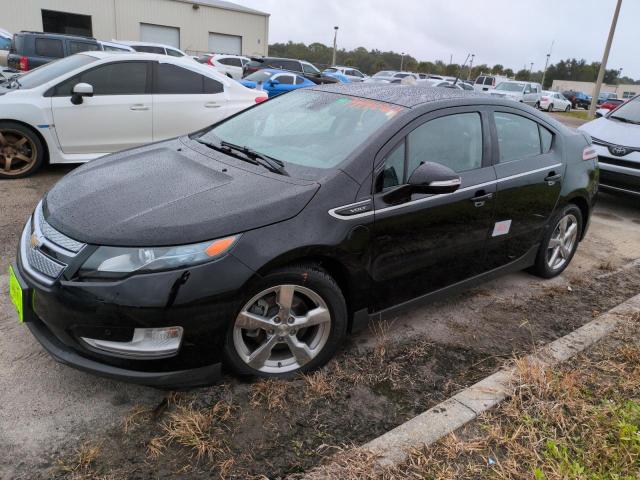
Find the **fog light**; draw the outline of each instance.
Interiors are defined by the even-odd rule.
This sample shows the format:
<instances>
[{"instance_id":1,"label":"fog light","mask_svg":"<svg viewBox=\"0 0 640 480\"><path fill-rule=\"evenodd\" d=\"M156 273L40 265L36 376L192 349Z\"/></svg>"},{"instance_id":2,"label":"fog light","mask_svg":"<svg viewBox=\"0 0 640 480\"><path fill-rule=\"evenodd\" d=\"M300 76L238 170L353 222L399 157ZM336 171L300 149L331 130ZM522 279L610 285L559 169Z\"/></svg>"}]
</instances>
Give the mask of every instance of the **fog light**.
<instances>
[{"instance_id":1,"label":"fog light","mask_svg":"<svg viewBox=\"0 0 640 480\"><path fill-rule=\"evenodd\" d=\"M177 354L181 344L183 332L183 327L167 327L163 328L135 328L131 341L125 342L119 342L82 337L82 341L94 349L107 354L129 358L150 359L167 358Z\"/></svg>"}]
</instances>

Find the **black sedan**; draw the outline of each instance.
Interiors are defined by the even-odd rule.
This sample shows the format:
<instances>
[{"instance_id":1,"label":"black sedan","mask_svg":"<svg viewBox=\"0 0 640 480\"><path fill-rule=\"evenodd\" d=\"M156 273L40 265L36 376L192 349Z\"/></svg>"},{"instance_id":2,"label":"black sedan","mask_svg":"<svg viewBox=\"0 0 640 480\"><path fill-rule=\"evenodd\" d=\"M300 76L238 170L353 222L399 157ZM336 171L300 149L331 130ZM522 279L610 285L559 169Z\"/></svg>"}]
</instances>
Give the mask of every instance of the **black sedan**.
<instances>
[{"instance_id":1,"label":"black sedan","mask_svg":"<svg viewBox=\"0 0 640 480\"><path fill-rule=\"evenodd\" d=\"M76 169L48 191L26 224L10 277L11 296L23 321L42 344L58 361L101 375L157 386L189 386L213 383L224 365L235 373L258 376L287 376L321 367L335 354L346 335L361 323L393 315L420 302L487 281L497 275L527 268L546 279L566 269L586 231L598 188L598 169L589 135L571 130L533 109L514 102L456 90L424 87L353 84L312 87L277 97L194 134L114 154Z\"/></svg>"}]
</instances>

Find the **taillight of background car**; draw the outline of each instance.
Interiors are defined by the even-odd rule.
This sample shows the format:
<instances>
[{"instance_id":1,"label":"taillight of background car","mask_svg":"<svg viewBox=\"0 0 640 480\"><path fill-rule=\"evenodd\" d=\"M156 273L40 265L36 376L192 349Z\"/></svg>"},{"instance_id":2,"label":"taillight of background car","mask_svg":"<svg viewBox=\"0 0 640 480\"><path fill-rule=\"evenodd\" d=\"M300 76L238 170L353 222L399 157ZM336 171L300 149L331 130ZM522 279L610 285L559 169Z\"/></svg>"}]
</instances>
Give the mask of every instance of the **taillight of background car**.
<instances>
[{"instance_id":1,"label":"taillight of background car","mask_svg":"<svg viewBox=\"0 0 640 480\"><path fill-rule=\"evenodd\" d=\"M29 62L28 57L24 56L21 56L19 62L19 70L24 71L28 71L29 69Z\"/></svg>"}]
</instances>

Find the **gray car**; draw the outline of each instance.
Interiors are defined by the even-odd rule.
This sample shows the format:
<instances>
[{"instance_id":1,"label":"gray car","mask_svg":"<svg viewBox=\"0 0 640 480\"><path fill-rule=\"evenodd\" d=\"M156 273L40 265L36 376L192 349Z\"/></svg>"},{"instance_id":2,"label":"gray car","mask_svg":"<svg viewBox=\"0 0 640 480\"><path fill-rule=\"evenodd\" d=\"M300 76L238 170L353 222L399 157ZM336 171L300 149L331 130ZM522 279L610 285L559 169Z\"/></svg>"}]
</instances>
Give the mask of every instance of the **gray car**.
<instances>
[{"instance_id":1,"label":"gray car","mask_svg":"<svg viewBox=\"0 0 640 480\"><path fill-rule=\"evenodd\" d=\"M357 69L351 67L339 66L333 66L326 69L325 72L336 72L341 74L347 77L350 82L362 82L368 77Z\"/></svg>"}]
</instances>

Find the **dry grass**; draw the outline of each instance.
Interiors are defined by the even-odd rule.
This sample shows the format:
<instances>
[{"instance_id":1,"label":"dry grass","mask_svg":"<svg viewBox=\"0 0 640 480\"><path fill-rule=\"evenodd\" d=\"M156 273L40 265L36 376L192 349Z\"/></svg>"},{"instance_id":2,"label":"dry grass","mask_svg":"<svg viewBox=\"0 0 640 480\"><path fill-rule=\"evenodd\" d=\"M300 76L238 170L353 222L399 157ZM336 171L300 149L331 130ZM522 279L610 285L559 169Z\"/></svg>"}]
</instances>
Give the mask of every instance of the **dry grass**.
<instances>
[{"instance_id":1,"label":"dry grass","mask_svg":"<svg viewBox=\"0 0 640 480\"><path fill-rule=\"evenodd\" d=\"M286 404L286 398L291 387L291 382L286 380L274 379L262 379L251 385L249 403L252 408L256 408L265 407L267 410L272 411L284 408Z\"/></svg>"},{"instance_id":2,"label":"dry grass","mask_svg":"<svg viewBox=\"0 0 640 480\"><path fill-rule=\"evenodd\" d=\"M93 471L93 467L98 456L101 450L101 444L89 442L85 442L76 448L70 459L58 459L54 468L59 473L63 474L65 478L76 480L108 478L99 476Z\"/></svg>"}]
</instances>

